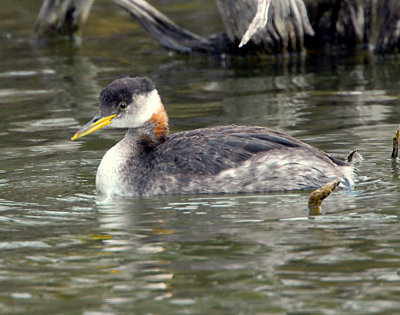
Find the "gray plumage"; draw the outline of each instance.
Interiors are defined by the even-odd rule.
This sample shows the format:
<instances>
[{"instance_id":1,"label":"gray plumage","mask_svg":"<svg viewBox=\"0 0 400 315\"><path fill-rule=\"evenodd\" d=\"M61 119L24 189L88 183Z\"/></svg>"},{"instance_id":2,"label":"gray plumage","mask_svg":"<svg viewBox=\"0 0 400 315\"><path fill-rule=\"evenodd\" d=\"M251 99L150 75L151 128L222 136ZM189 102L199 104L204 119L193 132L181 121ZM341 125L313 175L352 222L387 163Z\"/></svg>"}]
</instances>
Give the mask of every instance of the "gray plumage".
<instances>
[{"instance_id":1,"label":"gray plumage","mask_svg":"<svg viewBox=\"0 0 400 315\"><path fill-rule=\"evenodd\" d=\"M138 130L130 130L125 137L118 145L118 150L124 156L130 156L121 165L117 173L121 181L114 188L123 195L142 196L160 194L238 193L287 191L296 190L309 190L318 188L335 178L340 177L346 178L352 183L352 173L350 164L331 157L324 152L287 135L271 129L261 127L239 126L225 126L221 127L199 129L173 134L157 145L148 149L148 142L143 141L143 135L149 133L142 128Z\"/></svg>"}]
</instances>

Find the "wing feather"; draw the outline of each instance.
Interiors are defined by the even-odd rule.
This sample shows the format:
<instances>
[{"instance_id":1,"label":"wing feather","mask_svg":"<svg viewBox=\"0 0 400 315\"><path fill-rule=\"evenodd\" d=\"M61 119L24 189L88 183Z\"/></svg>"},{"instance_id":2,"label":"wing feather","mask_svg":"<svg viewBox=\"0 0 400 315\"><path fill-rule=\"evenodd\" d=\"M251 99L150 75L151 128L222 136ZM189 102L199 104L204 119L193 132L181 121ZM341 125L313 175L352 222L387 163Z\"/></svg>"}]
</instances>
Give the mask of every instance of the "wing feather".
<instances>
[{"instance_id":1,"label":"wing feather","mask_svg":"<svg viewBox=\"0 0 400 315\"><path fill-rule=\"evenodd\" d=\"M292 148L301 147L310 150L310 154L318 154L330 159L325 153L286 134L270 129L262 127L234 126L219 127L195 130L173 134L163 143L156 147L153 151L153 159L152 157L153 168L159 172L166 172L170 174L179 174L214 175L219 173L224 170L237 166L255 155L264 154L269 151L276 150L287 150Z\"/></svg>"}]
</instances>

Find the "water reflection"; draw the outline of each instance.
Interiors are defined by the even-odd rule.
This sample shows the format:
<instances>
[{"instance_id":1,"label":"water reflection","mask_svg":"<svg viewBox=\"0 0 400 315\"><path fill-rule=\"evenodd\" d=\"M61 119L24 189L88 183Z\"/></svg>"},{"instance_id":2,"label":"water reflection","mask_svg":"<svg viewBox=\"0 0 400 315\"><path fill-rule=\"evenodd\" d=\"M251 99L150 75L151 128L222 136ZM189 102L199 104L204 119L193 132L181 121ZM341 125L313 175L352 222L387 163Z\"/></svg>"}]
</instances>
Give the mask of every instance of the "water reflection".
<instances>
[{"instance_id":1,"label":"water reflection","mask_svg":"<svg viewBox=\"0 0 400 315\"><path fill-rule=\"evenodd\" d=\"M282 294L295 295L303 301L303 307L311 311L324 307L324 303L337 293L338 284L354 288L346 293L349 297L357 290L372 294L369 284L379 277L380 281L398 281L390 258L396 251L376 241L376 232L383 229L393 229L398 223L398 216L389 215L345 213L341 215L316 217L311 219L304 217L279 219L282 213L271 214L269 210L278 196L257 196L223 197L167 197L164 203L157 199L138 200L132 203L125 200L112 204L98 206L100 221L98 239L102 239L102 250L125 258L109 270L117 283L104 303L116 307L136 306L143 310L152 310L164 307L177 311L177 307L185 307L188 311L200 308L210 310L218 306L224 293L237 298L224 305L225 311L233 311L252 301L255 308L268 306L268 309L295 311L297 307L296 303L283 306L281 302ZM360 300L348 298L345 308L360 308ZM297 203L293 203L290 215L296 214ZM348 262L360 263L360 267L350 267ZM389 309L398 305L395 301L386 305ZM389 259L386 264L378 256L384 255ZM379 267L372 275L370 270L373 265ZM313 292L316 286L324 289ZM304 214L303 209L298 209L298 214ZM360 309L370 308L369 303ZM152 301L161 303L155 306Z\"/></svg>"},{"instance_id":2,"label":"water reflection","mask_svg":"<svg viewBox=\"0 0 400 315\"><path fill-rule=\"evenodd\" d=\"M226 196L176 196L134 200L124 199L108 204L99 203L95 196L94 182L95 170L104 151L121 136L117 133L100 134L79 144L69 143L70 131L92 114L100 84L86 73L72 83L55 64L39 66L57 73L38 73L45 78L40 85L49 88L46 93L31 94L29 100L17 95L3 97L8 113L1 141L7 144L7 150L0 153L0 182L3 198L0 203L1 286L0 294L6 302L0 306L9 312L56 312L61 308L79 312L129 312L133 309L143 312L189 312L221 310L226 313L267 311L284 312L332 310L347 311L392 310L396 308L398 226L398 180L392 177L396 170L389 158L394 125L390 123L396 110L397 96L390 95L390 89L377 89L361 93L348 83L345 91L325 88L329 80L318 73L293 74L261 72L249 79L221 67L208 72L194 65L183 74L173 72L167 80L161 70L158 78L175 130L215 124L244 123L259 124L286 129L338 156L344 156L356 146L366 158L359 171L359 179L354 193L337 192L325 202L322 217L311 220L306 217L308 193ZM382 290L374 289L377 283L390 291L384 303L377 307ZM88 59L75 56L70 66L77 71ZM15 103L38 105L26 112L14 108ZM99 69L101 82L116 74ZM182 60L175 69L186 68L187 62ZM187 77L196 76L197 80L187 82ZM26 80L21 86L28 86L32 83Z\"/></svg>"}]
</instances>

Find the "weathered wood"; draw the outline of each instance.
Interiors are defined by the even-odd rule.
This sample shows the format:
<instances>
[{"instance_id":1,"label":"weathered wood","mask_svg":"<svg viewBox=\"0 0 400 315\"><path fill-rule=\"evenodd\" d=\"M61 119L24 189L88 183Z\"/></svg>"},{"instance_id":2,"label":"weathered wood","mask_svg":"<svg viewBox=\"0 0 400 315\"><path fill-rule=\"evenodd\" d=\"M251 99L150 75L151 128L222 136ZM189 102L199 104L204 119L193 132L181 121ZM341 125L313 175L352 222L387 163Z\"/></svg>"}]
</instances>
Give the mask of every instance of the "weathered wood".
<instances>
[{"instance_id":1,"label":"weathered wood","mask_svg":"<svg viewBox=\"0 0 400 315\"><path fill-rule=\"evenodd\" d=\"M270 54L278 54L292 52L301 52L307 49L316 49L338 47L346 47L350 49L367 44L369 47L375 43L373 38L378 0L216 0L225 28L225 33L203 37L180 27L144 0L112 0L129 12L158 43L167 48L182 53L198 53L216 55L242 55L263 53ZM73 38L87 19L93 0L44 0L35 27L37 35L41 37L62 37ZM377 54L400 54L400 0L379 0L385 11L385 20L377 41Z\"/></svg>"},{"instance_id":2,"label":"weathered wood","mask_svg":"<svg viewBox=\"0 0 400 315\"><path fill-rule=\"evenodd\" d=\"M40 37L65 37L72 38L86 21L93 3L93 0L44 0L36 22L34 28L36 34Z\"/></svg>"},{"instance_id":3,"label":"weathered wood","mask_svg":"<svg viewBox=\"0 0 400 315\"><path fill-rule=\"evenodd\" d=\"M316 1L314 0L306 0L307 11L311 21L312 26L315 31L315 37L307 39L306 47L311 49L329 47L335 46L340 47L344 46L349 48L353 48L359 45L371 43L376 11L376 0L335 0L337 1L325 0Z\"/></svg>"},{"instance_id":4,"label":"weathered wood","mask_svg":"<svg viewBox=\"0 0 400 315\"><path fill-rule=\"evenodd\" d=\"M113 1L129 12L156 41L167 49L171 49L183 53L190 53L195 52L213 54L219 54L224 51L223 45L217 37L211 38L205 38L195 34L178 26L167 17L144 0L115 0Z\"/></svg>"},{"instance_id":5,"label":"weathered wood","mask_svg":"<svg viewBox=\"0 0 400 315\"><path fill-rule=\"evenodd\" d=\"M304 48L304 34L312 36L314 32L309 22L306 9L303 0L272 0L268 12L268 21L265 27L253 34L249 42L255 47L259 47L259 51L271 53L301 52ZM258 5L257 0L216 0L221 16L223 20L228 38L233 42L239 44L256 14ZM260 24L264 22L262 19Z\"/></svg>"},{"instance_id":6,"label":"weathered wood","mask_svg":"<svg viewBox=\"0 0 400 315\"><path fill-rule=\"evenodd\" d=\"M376 52L381 55L398 54L400 53L400 0L385 0L385 4L384 7L385 11L385 15L384 22L378 37L376 48Z\"/></svg>"},{"instance_id":7,"label":"weathered wood","mask_svg":"<svg viewBox=\"0 0 400 315\"><path fill-rule=\"evenodd\" d=\"M258 4L257 11L245 34L242 37L240 44L239 43L239 48L247 44L247 43L251 38L254 34L263 29L264 29L267 24L268 20L268 15L269 9L271 2L271 0L258 0Z\"/></svg>"},{"instance_id":8,"label":"weathered wood","mask_svg":"<svg viewBox=\"0 0 400 315\"><path fill-rule=\"evenodd\" d=\"M185 53L198 52L209 54L243 54L264 52L271 53L302 52L304 47L303 42L304 34L312 35L313 31L308 20L303 0L273 0L268 11L268 19L270 20L265 27L258 30L257 26L249 38L249 43L243 47L238 46L256 13L258 4L257 0L216 0L225 25L226 33L205 38L197 35L176 25L164 15L144 0L113 0L129 12L145 29L154 39L166 48ZM259 23L264 23L261 19Z\"/></svg>"}]
</instances>

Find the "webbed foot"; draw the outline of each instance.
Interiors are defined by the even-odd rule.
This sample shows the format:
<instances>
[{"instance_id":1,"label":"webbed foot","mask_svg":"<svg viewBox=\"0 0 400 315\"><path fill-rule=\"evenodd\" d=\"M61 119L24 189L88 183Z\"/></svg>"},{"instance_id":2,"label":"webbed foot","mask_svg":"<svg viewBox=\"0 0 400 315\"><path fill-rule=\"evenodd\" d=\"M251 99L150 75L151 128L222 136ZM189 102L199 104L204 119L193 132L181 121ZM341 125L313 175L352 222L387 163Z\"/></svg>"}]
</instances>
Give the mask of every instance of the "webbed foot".
<instances>
[{"instance_id":1,"label":"webbed foot","mask_svg":"<svg viewBox=\"0 0 400 315\"><path fill-rule=\"evenodd\" d=\"M341 177L336 179L328 183L322 187L316 190L315 190L310 194L308 206L310 216L317 215L321 214L321 205L323 200L331 194L339 185L342 181Z\"/></svg>"}]
</instances>

